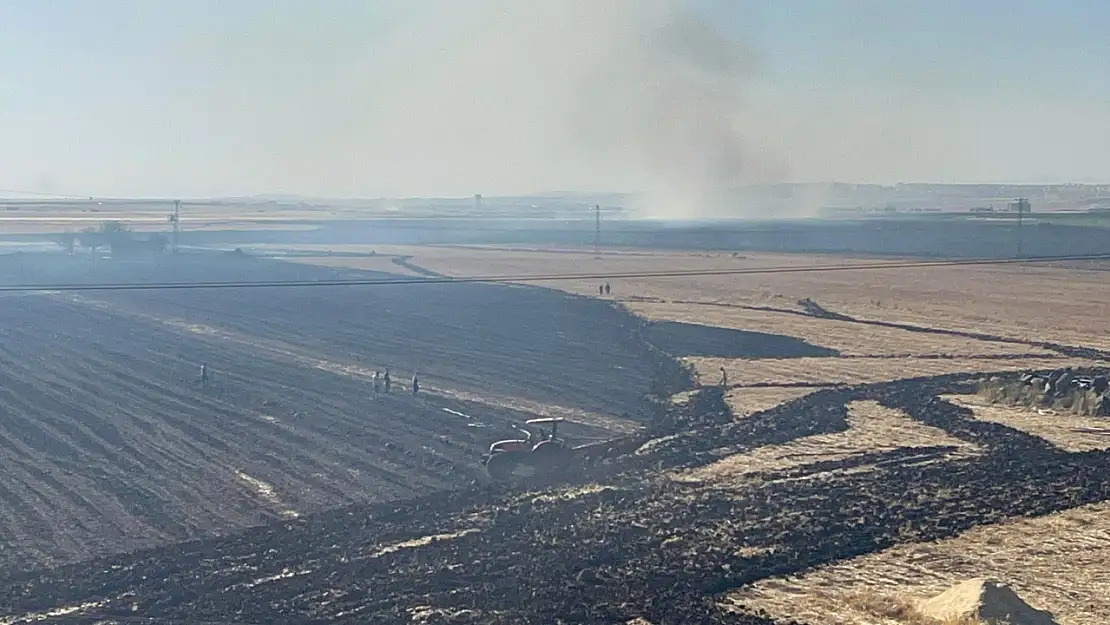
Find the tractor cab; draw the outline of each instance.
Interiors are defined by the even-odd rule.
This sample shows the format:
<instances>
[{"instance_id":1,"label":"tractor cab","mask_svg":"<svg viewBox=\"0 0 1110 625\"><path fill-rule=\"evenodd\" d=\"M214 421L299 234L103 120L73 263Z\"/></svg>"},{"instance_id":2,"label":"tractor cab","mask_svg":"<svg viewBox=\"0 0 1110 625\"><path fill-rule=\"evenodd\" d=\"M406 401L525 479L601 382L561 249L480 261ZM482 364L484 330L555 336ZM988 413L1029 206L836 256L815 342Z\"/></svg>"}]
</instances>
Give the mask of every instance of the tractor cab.
<instances>
[{"instance_id":1,"label":"tractor cab","mask_svg":"<svg viewBox=\"0 0 1110 625\"><path fill-rule=\"evenodd\" d=\"M489 449L489 454L501 452L530 452L535 443L540 440L531 429L523 427L515 426L513 427L523 433L523 438L515 439L509 439L498 441L492 444ZM533 421L528 421L527 424L531 425Z\"/></svg>"},{"instance_id":2,"label":"tractor cab","mask_svg":"<svg viewBox=\"0 0 1110 625\"><path fill-rule=\"evenodd\" d=\"M544 418L538 418L527 420L526 424L530 426L540 426L540 435L534 439L536 443L547 441L553 441L557 440L557 430L558 426L564 419L560 417L548 417ZM550 425L550 434L545 433L542 426Z\"/></svg>"},{"instance_id":3,"label":"tractor cab","mask_svg":"<svg viewBox=\"0 0 1110 625\"><path fill-rule=\"evenodd\" d=\"M519 439L508 439L495 442L489 447L489 454L501 452L531 452L535 446L552 441L557 441L557 427L562 418L538 418L525 421L526 427L515 427L520 431L524 433L524 437ZM532 430L532 426L541 426L538 434ZM550 425L550 432L543 431L543 426Z\"/></svg>"}]
</instances>

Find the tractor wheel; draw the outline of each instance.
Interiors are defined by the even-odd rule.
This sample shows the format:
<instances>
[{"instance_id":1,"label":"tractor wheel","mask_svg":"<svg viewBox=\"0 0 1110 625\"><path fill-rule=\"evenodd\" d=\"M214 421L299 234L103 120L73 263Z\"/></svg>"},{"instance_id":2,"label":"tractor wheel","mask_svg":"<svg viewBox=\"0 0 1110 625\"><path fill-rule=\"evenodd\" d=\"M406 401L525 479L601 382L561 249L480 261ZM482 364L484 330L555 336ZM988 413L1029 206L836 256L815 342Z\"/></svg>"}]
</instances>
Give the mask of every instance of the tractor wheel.
<instances>
[{"instance_id":1,"label":"tractor wheel","mask_svg":"<svg viewBox=\"0 0 1110 625\"><path fill-rule=\"evenodd\" d=\"M510 479L514 471L519 464L516 454L502 452L491 455L486 463L486 468L488 473L494 480L503 481Z\"/></svg>"},{"instance_id":2,"label":"tractor wheel","mask_svg":"<svg viewBox=\"0 0 1110 625\"><path fill-rule=\"evenodd\" d=\"M561 472L571 464L571 451L559 442L542 442L532 450L532 462L536 469L537 474L549 475Z\"/></svg>"}]
</instances>

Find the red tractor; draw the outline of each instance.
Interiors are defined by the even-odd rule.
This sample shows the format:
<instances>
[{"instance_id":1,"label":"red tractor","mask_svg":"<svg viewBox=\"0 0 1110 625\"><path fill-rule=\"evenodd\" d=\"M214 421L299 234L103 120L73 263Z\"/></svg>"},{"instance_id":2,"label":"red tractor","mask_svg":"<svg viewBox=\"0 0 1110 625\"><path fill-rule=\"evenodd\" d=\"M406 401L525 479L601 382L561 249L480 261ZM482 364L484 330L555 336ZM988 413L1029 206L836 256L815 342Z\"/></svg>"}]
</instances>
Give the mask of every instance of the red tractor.
<instances>
[{"instance_id":1,"label":"red tractor","mask_svg":"<svg viewBox=\"0 0 1110 625\"><path fill-rule=\"evenodd\" d=\"M563 441L557 438L557 425L564 419L558 418L539 418L526 421L527 426L551 425L550 433L534 434L530 429L518 428L525 433L524 439L512 439L495 442L490 446L489 453L483 456L483 463L491 477L497 480L506 480L522 469L530 473L541 475L556 473L568 466L573 458L573 450Z\"/></svg>"}]
</instances>

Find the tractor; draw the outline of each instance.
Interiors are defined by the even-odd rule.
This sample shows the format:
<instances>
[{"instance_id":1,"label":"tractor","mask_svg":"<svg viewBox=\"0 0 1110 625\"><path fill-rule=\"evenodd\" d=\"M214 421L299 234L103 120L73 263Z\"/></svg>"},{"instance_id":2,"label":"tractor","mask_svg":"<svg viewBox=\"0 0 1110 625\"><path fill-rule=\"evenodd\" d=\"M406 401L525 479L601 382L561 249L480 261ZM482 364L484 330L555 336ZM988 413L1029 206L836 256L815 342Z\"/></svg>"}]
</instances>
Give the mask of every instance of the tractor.
<instances>
[{"instance_id":1,"label":"tractor","mask_svg":"<svg viewBox=\"0 0 1110 625\"><path fill-rule=\"evenodd\" d=\"M539 418L526 421L527 426L539 426L550 425L550 434L542 432L537 436L530 428L516 428L525 434L524 438L503 440L493 443L489 449L489 453L483 456L482 461L491 477L497 480L507 480L518 470L524 469L535 475L547 475L559 472L570 464L573 458L574 452L563 440L557 438L557 427L563 418Z\"/></svg>"}]
</instances>

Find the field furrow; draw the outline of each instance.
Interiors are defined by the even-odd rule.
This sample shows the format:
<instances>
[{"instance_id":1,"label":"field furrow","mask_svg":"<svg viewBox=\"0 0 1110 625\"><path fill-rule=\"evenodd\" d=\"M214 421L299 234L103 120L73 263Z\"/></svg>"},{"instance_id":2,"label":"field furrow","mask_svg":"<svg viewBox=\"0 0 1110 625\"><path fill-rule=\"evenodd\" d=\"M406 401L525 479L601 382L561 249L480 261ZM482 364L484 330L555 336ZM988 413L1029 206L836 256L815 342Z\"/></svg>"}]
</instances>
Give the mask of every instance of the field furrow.
<instances>
[{"instance_id":1,"label":"field furrow","mask_svg":"<svg viewBox=\"0 0 1110 625\"><path fill-rule=\"evenodd\" d=\"M221 293L131 294L100 298L47 293L0 297L0 463L6 471L0 494L0 567L17 568L54 564L180 540L226 533L235 529L355 503L408 497L472 482L485 476L478 457L490 441L510 434L506 425L532 417L529 408L562 411L576 419L564 431L573 441L602 438L640 410L652 374L625 316L604 306L537 290L532 313L509 316L514 322L468 326L466 315L490 317L489 308L507 304L495 287L489 296L429 307L416 291L397 291L375 303L399 308L380 329L360 291L347 290L323 300ZM419 370L428 391L414 398L407 390L407 371L378 355L382 346L403 362L430 362ZM369 374L392 365L398 384L393 393L374 397ZM552 376L552 364L574 361L580 372ZM213 375L211 385L199 384L199 363L207 363ZM581 306L587 323L559 308ZM615 355L616 367L586 355ZM556 396L571 398L550 407L543 398ZM504 344L506 332L522 345ZM591 404L602 395L608 408Z\"/></svg>"}]
</instances>

